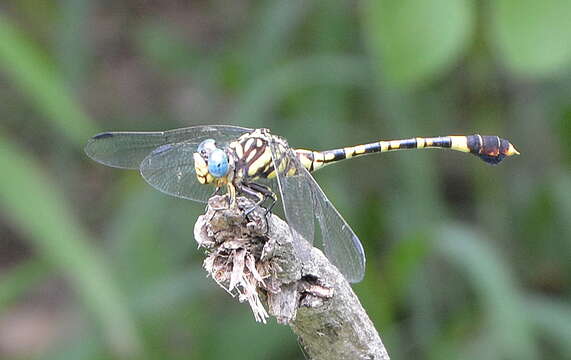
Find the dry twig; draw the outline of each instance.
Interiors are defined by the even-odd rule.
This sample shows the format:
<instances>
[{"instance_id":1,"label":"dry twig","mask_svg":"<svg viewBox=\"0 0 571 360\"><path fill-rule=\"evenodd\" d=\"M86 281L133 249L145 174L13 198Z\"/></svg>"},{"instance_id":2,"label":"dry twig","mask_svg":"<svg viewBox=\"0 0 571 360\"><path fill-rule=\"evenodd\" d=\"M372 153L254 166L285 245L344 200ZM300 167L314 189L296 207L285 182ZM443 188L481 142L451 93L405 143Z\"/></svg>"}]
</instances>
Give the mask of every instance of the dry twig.
<instances>
[{"instance_id":1,"label":"dry twig","mask_svg":"<svg viewBox=\"0 0 571 360\"><path fill-rule=\"evenodd\" d=\"M265 322L271 314L279 323L288 324L298 336L303 347L311 359L390 359L377 332L347 281L327 259L320 250L312 247L309 243L293 244L289 228L285 222L275 215L266 218L264 209L258 208L246 216L243 210L254 206L247 198L238 198L238 209L229 209L227 198L223 196L215 196L210 199L206 213L200 217L195 225L194 233L196 241L207 250L207 257L204 263L205 268L216 282L239 300L248 302L257 321ZM298 257L300 251L311 256Z\"/></svg>"}]
</instances>

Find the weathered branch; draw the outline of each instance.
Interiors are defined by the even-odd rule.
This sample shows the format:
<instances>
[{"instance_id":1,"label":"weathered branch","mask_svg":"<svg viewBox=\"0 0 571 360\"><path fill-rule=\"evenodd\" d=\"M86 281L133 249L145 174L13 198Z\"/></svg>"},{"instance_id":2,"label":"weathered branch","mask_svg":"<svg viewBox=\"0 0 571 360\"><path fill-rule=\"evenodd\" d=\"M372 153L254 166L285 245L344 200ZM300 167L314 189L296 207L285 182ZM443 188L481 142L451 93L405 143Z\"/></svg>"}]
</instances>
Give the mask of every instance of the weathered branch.
<instances>
[{"instance_id":1,"label":"weathered branch","mask_svg":"<svg viewBox=\"0 0 571 360\"><path fill-rule=\"evenodd\" d=\"M209 201L206 214L199 217L194 230L195 238L199 245L206 248L208 255L204 263L205 267L214 280L241 301L248 301L257 321L265 322L269 315L275 316L279 323L288 324L299 337L302 345L311 359L390 359L377 332L347 281L327 259L319 249L313 248L309 243L293 244L288 224L275 215L266 217L264 209L257 208L246 216L243 209L250 209L254 204L246 198L237 198L238 208L228 208L228 198L223 196L214 196Z\"/></svg>"}]
</instances>

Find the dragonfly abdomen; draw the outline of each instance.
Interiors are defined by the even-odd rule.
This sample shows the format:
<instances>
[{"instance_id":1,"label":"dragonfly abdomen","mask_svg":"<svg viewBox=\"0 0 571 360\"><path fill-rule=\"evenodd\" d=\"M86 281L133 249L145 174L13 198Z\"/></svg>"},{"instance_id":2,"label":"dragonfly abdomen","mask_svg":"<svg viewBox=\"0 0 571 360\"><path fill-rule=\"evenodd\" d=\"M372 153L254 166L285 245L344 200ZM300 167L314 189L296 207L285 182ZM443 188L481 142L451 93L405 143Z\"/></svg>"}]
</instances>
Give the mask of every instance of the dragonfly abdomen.
<instances>
[{"instance_id":1,"label":"dragonfly abdomen","mask_svg":"<svg viewBox=\"0 0 571 360\"><path fill-rule=\"evenodd\" d=\"M326 165L337 162L342 160L373 153L410 149L440 148L445 149L449 149L473 154L489 164L497 164L508 156L519 154L515 148L508 140L495 136L484 136L476 134L475 135L465 136L419 137L397 140L383 140L376 142L354 146L324 151L314 151L297 149L296 153L304 166L310 171L316 170Z\"/></svg>"}]
</instances>

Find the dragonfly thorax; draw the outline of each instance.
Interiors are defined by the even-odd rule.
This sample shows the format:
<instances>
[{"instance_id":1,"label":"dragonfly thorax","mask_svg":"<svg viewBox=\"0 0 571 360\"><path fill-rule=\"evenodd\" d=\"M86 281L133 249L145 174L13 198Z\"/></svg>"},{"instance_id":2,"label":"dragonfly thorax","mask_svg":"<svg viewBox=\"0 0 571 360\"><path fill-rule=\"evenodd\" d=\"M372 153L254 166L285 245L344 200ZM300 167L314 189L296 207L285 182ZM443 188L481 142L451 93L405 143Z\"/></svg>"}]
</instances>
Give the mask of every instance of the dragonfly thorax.
<instances>
[{"instance_id":1,"label":"dragonfly thorax","mask_svg":"<svg viewBox=\"0 0 571 360\"><path fill-rule=\"evenodd\" d=\"M252 132L242 135L238 140L231 143L229 145L236 157L236 177L235 181L244 181L248 182L263 178L271 178L275 177L273 157L272 151L270 145L272 142L282 153L287 146L285 140L270 134L268 129L258 129ZM284 160L283 165L287 164Z\"/></svg>"}]
</instances>

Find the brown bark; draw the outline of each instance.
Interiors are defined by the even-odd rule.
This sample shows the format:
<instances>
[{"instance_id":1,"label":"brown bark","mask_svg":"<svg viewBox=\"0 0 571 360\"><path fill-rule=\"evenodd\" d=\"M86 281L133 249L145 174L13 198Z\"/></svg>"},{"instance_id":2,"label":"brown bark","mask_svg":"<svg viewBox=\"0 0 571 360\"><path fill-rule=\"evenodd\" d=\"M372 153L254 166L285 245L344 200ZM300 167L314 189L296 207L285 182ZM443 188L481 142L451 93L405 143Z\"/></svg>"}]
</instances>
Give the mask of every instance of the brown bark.
<instances>
[{"instance_id":1,"label":"brown bark","mask_svg":"<svg viewBox=\"0 0 571 360\"><path fill-rule=\"evenodd\" d=\"M252 202L244 198L238 198L238 208L228 208L227 197L215 196L210 199L206 214L199 217L194 230L196 241L207 250L205 267L214 280L241 301L248 301L256 319L264 323L270 314L280 323L289 325L298 337L308 356L312 359L377 359L388 360L389 356L376 330L349 284L342 275L327 259L320 250L313 247L307 242L293 244L289 226L276 215L266 217L264 208L257 208L246 216L243 210L252 207Z\"/></svg>"}]
</instances>

